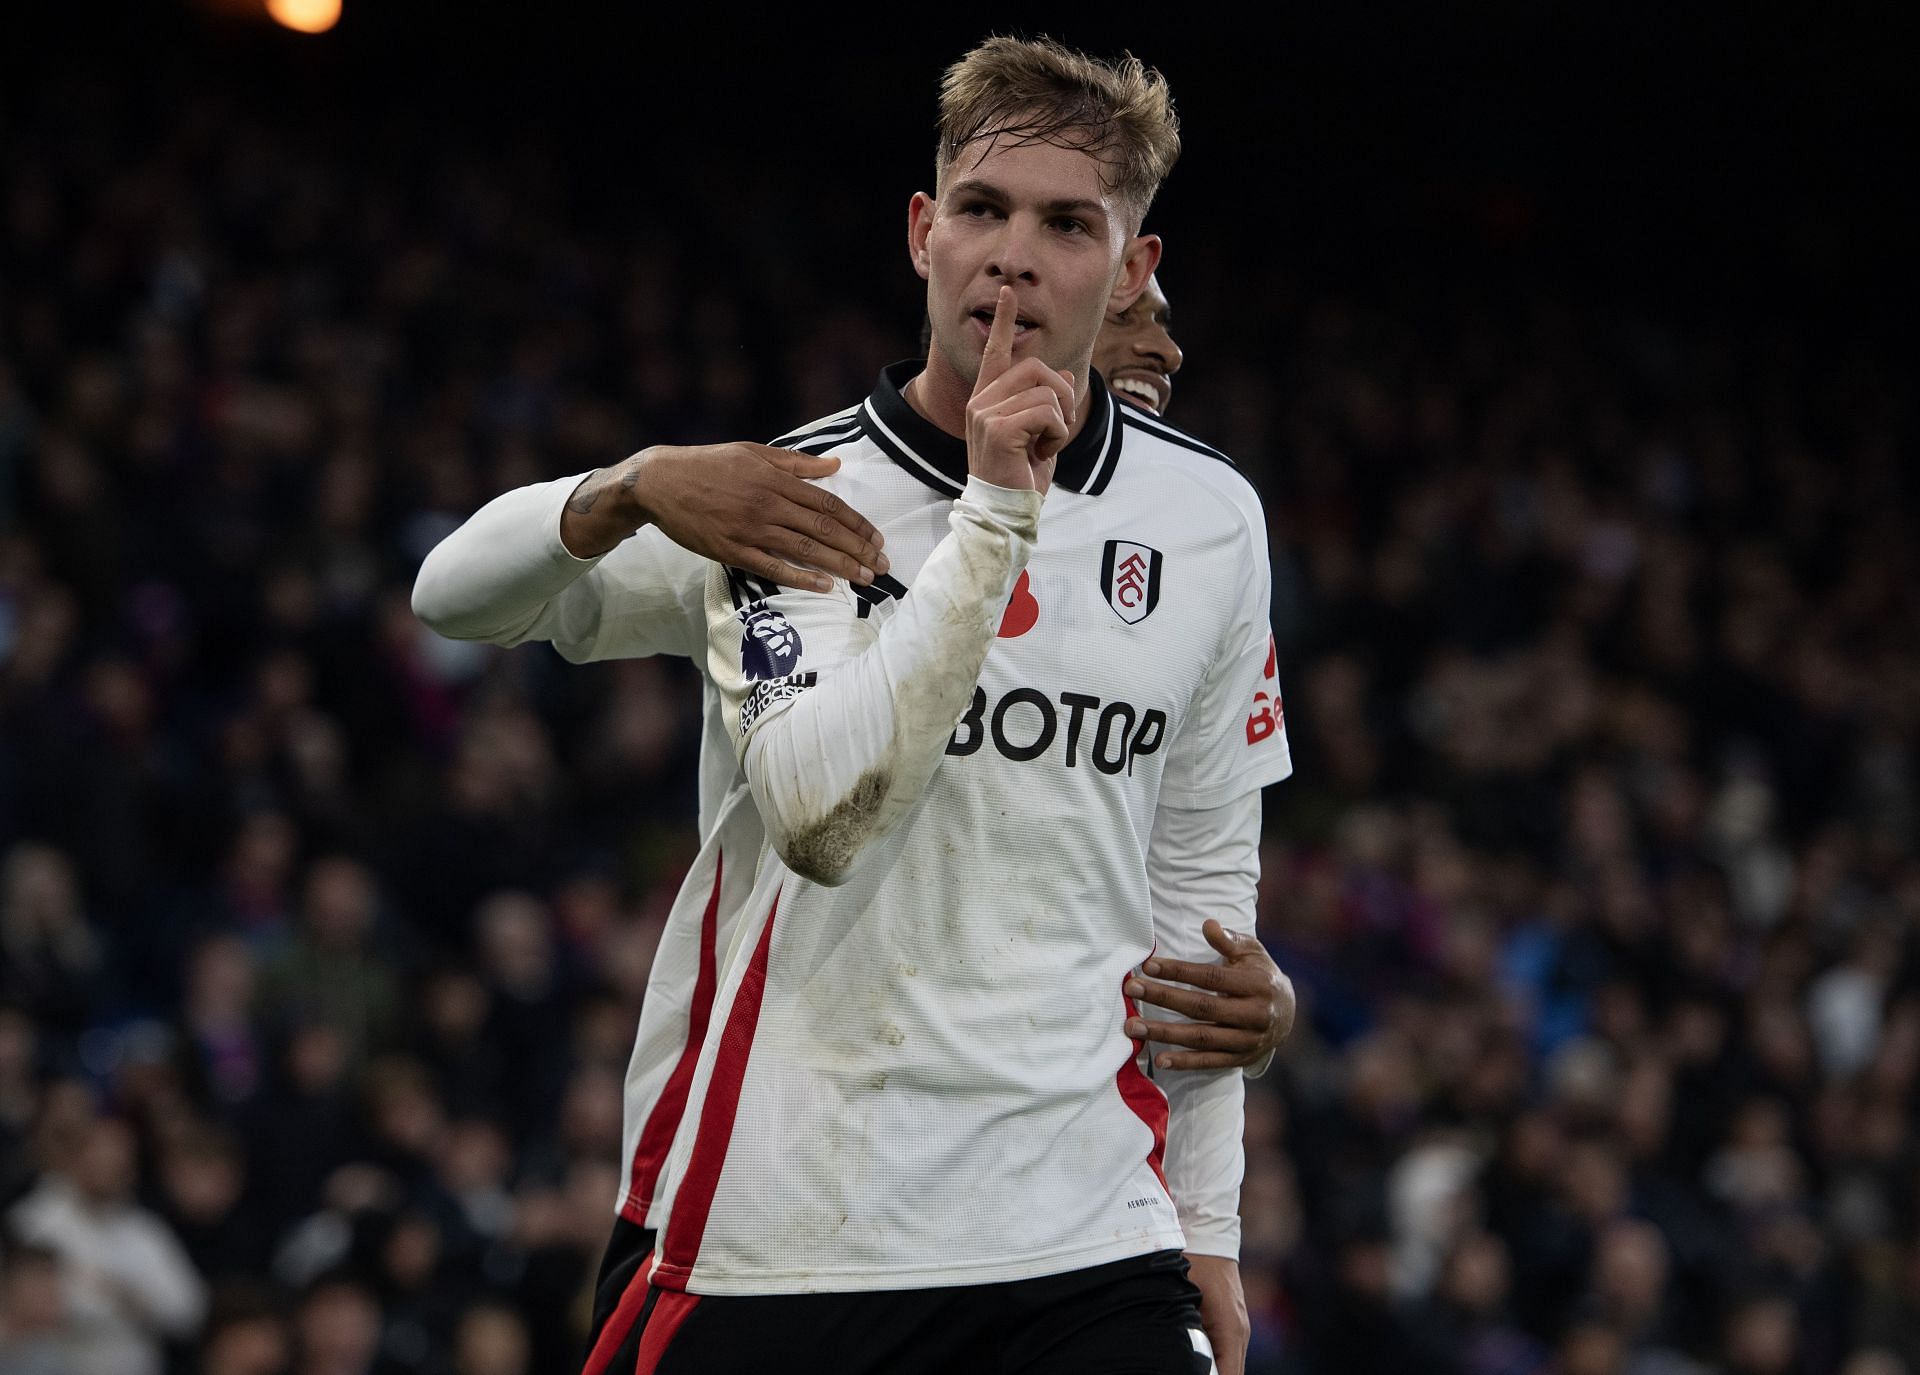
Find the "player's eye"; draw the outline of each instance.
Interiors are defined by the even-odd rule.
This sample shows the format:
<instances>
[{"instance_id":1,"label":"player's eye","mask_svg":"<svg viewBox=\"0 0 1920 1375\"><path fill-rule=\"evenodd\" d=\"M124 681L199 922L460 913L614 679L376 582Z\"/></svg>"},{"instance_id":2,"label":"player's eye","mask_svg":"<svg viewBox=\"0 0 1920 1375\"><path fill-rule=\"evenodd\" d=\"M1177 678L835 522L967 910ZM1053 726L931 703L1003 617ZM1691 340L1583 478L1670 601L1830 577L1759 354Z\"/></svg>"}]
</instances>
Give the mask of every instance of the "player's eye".
<instances>
[{"instance_id":1,"label":"player's eye","mask_svg":"<svg viewBox=\"0 0 1920 1375\"><path fill-rule=\"evenodd\" d=\"M998 214L997 208L988 202L980 201L970 201L963 204L960 208L960 213L968 217L982 218Z\"/></svg>"},{"instance_id":2,"label":"player's eye","mask_svg":"<svg viewBox=\"0 0 1920 1375\"><path fill-rule=\"evenodd\" d=\"M1070 217L1055 217L1054 226L1069 234L1086 233L1086 226L1083 221Z\"/></svg>"}]
</instances>

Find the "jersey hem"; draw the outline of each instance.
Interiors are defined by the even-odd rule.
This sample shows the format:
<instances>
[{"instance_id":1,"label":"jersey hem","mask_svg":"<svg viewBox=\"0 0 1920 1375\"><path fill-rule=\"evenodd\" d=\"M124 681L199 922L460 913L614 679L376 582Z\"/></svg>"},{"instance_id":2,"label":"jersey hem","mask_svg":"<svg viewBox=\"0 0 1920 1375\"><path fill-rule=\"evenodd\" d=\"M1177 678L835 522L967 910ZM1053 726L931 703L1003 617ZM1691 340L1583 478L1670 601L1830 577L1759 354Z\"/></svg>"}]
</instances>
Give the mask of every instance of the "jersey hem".
<instances>
[{"instance_id":1,"label":"jersey hem","mask_svg":"<svg viewBox=\"0 0 1920 1375\"><path fill-rule=\"evenodd\" d=\"M1184 1250L1185 1235L1176 1228L1087 1248L1076 1248L1021 1260L965 1266L915 1267L894 1265L881 1269L760 1272L738 1275L713 1274L697 1263L691 1274L683 1277L672 1274L668 1266L657 1266L652 1280L658 1286L711 1296L742 1296L828 1292L868 1292L957 1287L1041 1278L1169 1249Z\"/></svg>"}]
</instances>

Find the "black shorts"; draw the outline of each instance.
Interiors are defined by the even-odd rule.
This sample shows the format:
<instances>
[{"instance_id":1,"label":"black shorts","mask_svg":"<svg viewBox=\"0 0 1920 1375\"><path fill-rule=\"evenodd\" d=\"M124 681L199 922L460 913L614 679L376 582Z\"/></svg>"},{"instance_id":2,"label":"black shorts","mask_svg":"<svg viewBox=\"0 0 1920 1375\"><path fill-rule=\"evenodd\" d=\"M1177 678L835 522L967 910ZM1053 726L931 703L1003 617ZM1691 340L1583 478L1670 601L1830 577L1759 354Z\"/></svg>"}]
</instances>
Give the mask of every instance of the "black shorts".
<instances>
[{"instance_id":1,"label":"black shorts","mask_svg":"<svg viewBox=\"0 0 1920 1375\"><path fill-rule=\"evenodd\" d=\"M896 1291L760 1296L704 1296L657 1289L647 1294L619 1351L594 1375L748 1375L777 1370L784 1375L1152 1375L1212 1375L1215 1366L1199 1327L1198 1296L1182 1253L1166 1251L1063 1274L987 1285Z\"/></svg>"},{"instance_id":2,"label":"black shorts","mask_svg":"<svg viewBox=\"0 0 1920 1375\"><path fill-rule=\"evenodd\" d=\"M638 1320L649 1293L643 1275L656 1242L655 1232L622 1218L617 1219L596 1282L587 1357L582 1375L630 1375L635 1368L640 1337Z\"/></svg>"}]
</instances>

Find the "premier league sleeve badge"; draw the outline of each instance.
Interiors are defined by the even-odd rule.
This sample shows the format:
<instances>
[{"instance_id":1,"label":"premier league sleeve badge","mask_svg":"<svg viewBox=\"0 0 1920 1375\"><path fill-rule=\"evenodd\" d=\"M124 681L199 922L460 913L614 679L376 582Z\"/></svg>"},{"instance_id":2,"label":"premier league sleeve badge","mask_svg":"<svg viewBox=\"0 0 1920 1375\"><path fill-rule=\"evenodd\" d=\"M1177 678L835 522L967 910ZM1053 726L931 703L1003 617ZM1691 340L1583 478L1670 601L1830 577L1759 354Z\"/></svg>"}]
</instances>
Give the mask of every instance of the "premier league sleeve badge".
<instances>
[{"instance_id":1,"label":"premier league sleeve badge","mask_svg":"<svg viewBox=\"0 0 1920 1375\"><path fill-rule=\"evenodd\" d=\"M785 615L761 602L754 602L736 612L744 627L742 646L742 670L746 680L755 681L783 677L791 672L797 664L801 653L801 642L797 631Z\"/></svg>"}]
</instances>

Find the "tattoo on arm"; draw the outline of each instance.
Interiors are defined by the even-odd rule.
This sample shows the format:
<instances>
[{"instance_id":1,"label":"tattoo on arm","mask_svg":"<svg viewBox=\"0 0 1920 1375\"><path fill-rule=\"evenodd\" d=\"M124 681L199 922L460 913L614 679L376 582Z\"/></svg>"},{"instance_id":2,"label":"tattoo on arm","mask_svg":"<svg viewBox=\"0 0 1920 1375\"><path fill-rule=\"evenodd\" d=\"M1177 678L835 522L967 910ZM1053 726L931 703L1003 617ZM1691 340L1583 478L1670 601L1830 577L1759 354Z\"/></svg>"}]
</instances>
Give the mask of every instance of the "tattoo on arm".
<instances>
[{"instance_id":1,"label":"tattoo on arm","mask_svg":"<svg viewBox=\"0 0 1920 1375\"><path fill-rule=\"evenodd\" d=\"M573 513L584 516L590 514L606 485L600 479L602 470L594 470L580 485L568 500L567 507Z\"/></svg>"}]
</instances>

